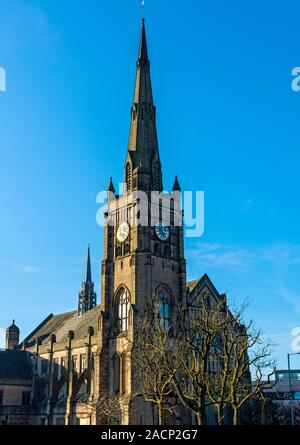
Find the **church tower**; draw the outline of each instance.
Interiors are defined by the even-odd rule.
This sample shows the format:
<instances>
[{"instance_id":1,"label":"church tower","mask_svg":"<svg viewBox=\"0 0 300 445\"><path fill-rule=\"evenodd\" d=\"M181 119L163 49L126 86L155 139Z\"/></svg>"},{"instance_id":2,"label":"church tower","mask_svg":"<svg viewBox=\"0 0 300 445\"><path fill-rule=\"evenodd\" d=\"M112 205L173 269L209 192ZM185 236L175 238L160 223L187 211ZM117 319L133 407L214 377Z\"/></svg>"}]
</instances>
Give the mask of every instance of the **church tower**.
<instances>
[{"instance_id":1,"label":"church tower","mask_svg":"<svg viewBox=\"0 0 300 445\"><path fill-rule=\"evenodd\" d=\"M180 194L180 186L176 176L172 194L163 192L162 169L159 153L156 123L156 110L153 98L144 18L143 18L136 70L136 78L133 101L131 109L129 139L124 168L124 190L121 196L117 195L111 178L107 189L108 197L108 205L104 230L104 254L102 264L102 284L101 303L102 319L100 347L100 363L99 390L114 396L119 396L123 424L157 424L156 415L151 405L140 397L132 401L136 388L131 362L122 354L128 338L133 342L135 338L135 320L142 315L150 299L154 297L164 306L164 312L167 323L175 321L180 303L185 301L186 285L186 265L184 255L182 215L180 203L174 196ZM129 408L130 401L136 408L131 412Z\"/></svg>"}]
</instances>

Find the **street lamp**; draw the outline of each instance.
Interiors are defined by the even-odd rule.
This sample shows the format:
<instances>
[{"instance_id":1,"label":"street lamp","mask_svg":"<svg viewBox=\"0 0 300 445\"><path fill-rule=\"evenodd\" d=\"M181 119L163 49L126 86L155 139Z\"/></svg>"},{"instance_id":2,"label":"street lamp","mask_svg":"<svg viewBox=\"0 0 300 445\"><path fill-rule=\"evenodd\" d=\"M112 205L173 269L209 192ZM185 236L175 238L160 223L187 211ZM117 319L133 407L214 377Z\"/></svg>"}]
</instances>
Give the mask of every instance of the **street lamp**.
<instances>
[{"instance_id":1,"label":"street lamp","mask_svg":"<svg viewBox=\"0 0 300 445\"><path fill-rule=\"evenodd\" d=\"M289 384L290 396L291 400L293 400L292 388L291 381L291 377L290 360L290 356L299 355L300 355L300 352L295 352L297 353L289 353L287 354L288 362L288 368ZM292 401L291 405L291 424L294 425L294 405Z\"/></svg>"}]
</instances>

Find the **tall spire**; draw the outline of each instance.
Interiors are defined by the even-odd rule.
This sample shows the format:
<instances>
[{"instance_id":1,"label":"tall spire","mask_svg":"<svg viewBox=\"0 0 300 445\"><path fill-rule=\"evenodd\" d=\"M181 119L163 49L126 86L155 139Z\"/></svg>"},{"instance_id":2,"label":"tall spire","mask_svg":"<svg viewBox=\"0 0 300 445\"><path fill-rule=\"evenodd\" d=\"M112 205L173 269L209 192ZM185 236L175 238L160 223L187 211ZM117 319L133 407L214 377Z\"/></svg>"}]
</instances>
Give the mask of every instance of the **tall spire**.
<instances>
[{"instance_id":1,"label":"tall spire","mask_svg":"<svg viewBox=\"0 0 300 445\"><path fill-rule=\"evenodd\" d=\"M149 63L147 46L147 42L145 28L145 20L143 17L142 22L142 27L140 39L140 44L138 58L138 63L145 63L145 64Z\"/></svg>"},{"instance_id":2,"label":"tall spire","mask_svg":"<svg viewBox=\"0 0 300 445\"><path fill-rule=\"evenodd\" d=\"M96 306L96 294L94 291L94 283L92 282L91 269L90 251L90 247L88 244L88 249L86 269L85 280L82 284L81 290L79 294L78 307L78 315L82 315L86 312L92 309Z\"/></svg>"},{"instance_id":3,"label":"tall spire","mask_svg":"<svg viewBox=\"0 0 300 445\"><path fill-rule=\"evenodd\" d=\"M148 52L145 25L145 21L143 17L140 39L136 70L136 79L134 93L133 104L131 110L131 119L129 140L125 168L124 178L127 185L127 192L134 189L145 190L162 190L162 178L157 136L156 123L156 110L154 105L150 72L150 64Z\"/></svg>"}]
</instances>

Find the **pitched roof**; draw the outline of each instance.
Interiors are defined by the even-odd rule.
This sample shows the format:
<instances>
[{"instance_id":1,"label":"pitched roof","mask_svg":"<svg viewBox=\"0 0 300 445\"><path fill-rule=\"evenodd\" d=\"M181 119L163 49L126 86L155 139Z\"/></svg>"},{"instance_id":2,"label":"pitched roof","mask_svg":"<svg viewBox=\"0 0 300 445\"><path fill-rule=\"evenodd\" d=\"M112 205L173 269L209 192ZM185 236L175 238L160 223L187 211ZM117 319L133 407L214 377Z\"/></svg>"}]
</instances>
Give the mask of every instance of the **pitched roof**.
<instances>
[{"instance_id":1,"label":"pitched roof","mask_svg":"<svg viewBox=\"0 0 300 445\"><path fill-rule=\"evenodd\" d=\"M193 281L188 281L186 284L188 292L192 292L192 291L201 280L201 277L200 279L192 280Z\"/></svg>"},{"instance_id":2,"label":"pitched roof","mask_svg":"<svg viewBox=\"0 0 300 445\"><path fill-rule=\"evenodd\" d=\"M95 333L97 330L98 320L100 313L100 304L91 310L79 316L77 311L73 311L55 315L46 319L46 322L41 324L39 329L35 329L24 341L26 342L26 347L30 347L34 346L37 336L40 340L42 345L49 343L51 334L56 334L56 342L63 342L67 340L69 330L74 331L74 340L86 339L88 327L93 327Z\"/></svg>"},{"instance_id":3,"label":"pitched roof","mask_svg":"<svg viewBox=\"0 0 300 445\"><path fill-rule=\"evenodd\" d=\"M218 299L222 296L225 296L225 294L220 295L219 293L212 282L207 274L205 273L202 277L196 280L188 281L187 284L187 290L190 295L191 301L196 297L199 292L206 287L207 287L217 300Z\"/></svg>"},{"instance_id":4,"label":"pitched roof","mask_svg":"<svg viewBox=\"0 0 300 445\"><path fill-rule=\"evenodd\" d=\"M29 355L26 351L16 350L0 350L0 379L5 379L16 380L14 379L23 380L30 380L32 376L32 367Z\"/></svg>"}]
</instances>

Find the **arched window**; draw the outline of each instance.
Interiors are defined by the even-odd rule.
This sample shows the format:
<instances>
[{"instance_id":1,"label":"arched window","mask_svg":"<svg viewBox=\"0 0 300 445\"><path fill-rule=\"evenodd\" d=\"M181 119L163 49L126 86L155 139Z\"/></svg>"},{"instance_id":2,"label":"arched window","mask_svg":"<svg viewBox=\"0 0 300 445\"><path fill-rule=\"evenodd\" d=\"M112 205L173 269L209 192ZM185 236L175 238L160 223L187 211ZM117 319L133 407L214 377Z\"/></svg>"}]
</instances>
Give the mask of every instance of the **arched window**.
<instances>
[{"instance_id":1,"label":"arched window","mask_svg":"<svg viewBox=\"0 0 300 445\"><path fill-rule=\"evenodd\" d=\"M120 390L120 358L119 354L115 354L113 357L113 394L115 395L119 394Z\"/></svg>"},{"instance_id":2,"label":"arched window","mask_svg":"<svg viewBox=\"0 0 300 445\"><path fill-rule=\"evenodd\" d=\"M159 297L159 314L160 326L164 329L169 329L170 325L170 308L169 301L164 290L160 290L158 295Z\"/></svg>"},{"instance_id":3,"label":"arched window","mask_svg":"<svg viewBox=\"0 0 300 445\"><path fill-rule=\"evenodd\" d=\"M130 162L129 161L126 165L126 185L127 191L131 190L132 175L131 166Z\"/></svg>"},{"instance_id":4,"label":"arched window","mask_svg":"<svg viewBox=\"0 0 300 445\"><path fill-rule=\"evenodd\" d=\"M118 308L117 306L118 328L119 332L123 332L128 330L128 326L129 304L129 295L127 289L123 288L122 288L117 299Z\"/></svg>"}]
</instances>

